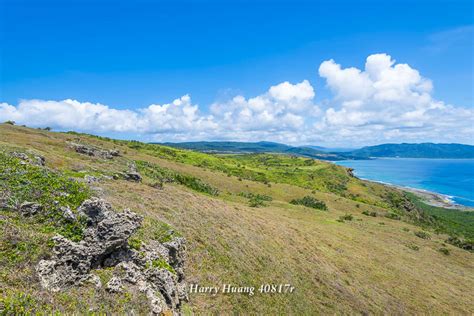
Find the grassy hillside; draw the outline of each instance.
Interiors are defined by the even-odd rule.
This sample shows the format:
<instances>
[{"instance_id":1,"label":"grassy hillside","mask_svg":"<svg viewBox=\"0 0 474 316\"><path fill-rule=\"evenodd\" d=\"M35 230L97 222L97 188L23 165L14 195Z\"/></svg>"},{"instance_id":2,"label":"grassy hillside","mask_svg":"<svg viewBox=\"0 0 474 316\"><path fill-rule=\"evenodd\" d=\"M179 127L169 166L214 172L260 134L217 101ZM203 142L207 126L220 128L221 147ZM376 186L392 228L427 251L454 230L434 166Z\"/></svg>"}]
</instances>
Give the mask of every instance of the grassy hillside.
<instances>
[{"instance_id":1,"label":"grassy hillside","mask_svg":"<svg viewBox=\"0 0 474 316\"><path fill-rule=\"evenodd\" d=\"M144 225L133 242L147 241L158 236L163 239L172 230L188 240L187 278L189 283L210 286L229 284L258 287L262 284L291 284L295 289L293 293L271 294L192 294L184 312L201 314L220 313L308 315L318 313L401 313L473 314L474 264L473 253L446 242L451 236L465 242L466 237L471 237L472 225L465 221L464 215L452 216L443 209L429 209L415 198L395 189L357 179L345 168L317 160L273 154L231 155L214 155L137 142L121 141L74 133L58 133L0 124L1 171L0 190L6 199L0 211L0 223L3 233L0 239L0 294L3 304L11 311L75 312L146 313L146 305L143 297L136 293L113 294L87 285L62 292L50 293L40 288L33 265L51 252L49 240L55 233L70 234L80 239L80 228L68 227L55 220L55 208L65 205L74 206L89 195L104 197L118 209L128 208L145 216ZM20 203L34 198L52 205L49 216L21 217L15 207ZM80 154L69 148L71 142L118 150L121 156L111 159L103 159ZM25 165L10 155L12 151L45 156L46 168ZM133 164L144 179L140 183L123 180L119 175L128 169ZM55 191L59 188L70 193L56 205ZM85 175L101 178L99 182L85 183ZM110 278L110 271L97 271L105 279Z\"/></svg>"},{"instance_id":2,"label":"grassy hillside","mask_svg":"<svg viewBox=\"0 0 474 316\"><path fill-rule=\"evenodd\" d=\"M306 157L327 160L341 160L346 158L338 154L319 150L309 147L295 147L283 144L271 142L208 142L204 141L202 142L192 142L170 143L163 143L163 145L181 149L186 149L203 152L210 153L268 153L291 154Z\"/></svg>"},{"instance_id":3,"label":"grassy hillside","mask_svg":"<svg viewBox=\"0 0 474 316\"><path fill-rule=\"evenodd\" d=\"M349 159L367 159L371 157L389 157L412 158L451 158L455 159L470 158L474 158L474 146L459 144L438 144L430 143L410 144L406 143L398 144L384 144L373 146L369 146L358 149L337 148L331 149L310 145L297 147L289 146L284 144L269 142L184 142L180 143L164 143L163 145L182 149L186 149L210 153L275 153L293 155L331 161Z\"/></svg>"}]
</instances>

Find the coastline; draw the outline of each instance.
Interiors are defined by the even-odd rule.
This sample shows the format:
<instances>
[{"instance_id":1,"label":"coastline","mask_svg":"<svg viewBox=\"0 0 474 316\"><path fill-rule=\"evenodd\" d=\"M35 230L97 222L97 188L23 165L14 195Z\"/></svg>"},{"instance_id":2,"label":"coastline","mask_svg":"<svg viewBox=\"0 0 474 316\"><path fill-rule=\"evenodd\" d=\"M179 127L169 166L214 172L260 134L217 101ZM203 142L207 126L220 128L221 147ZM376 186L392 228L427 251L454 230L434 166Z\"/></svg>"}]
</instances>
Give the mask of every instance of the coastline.
<instances>
[{"instance_id":1,"label":"coastline","mask_svg":"<svg viewBox=\"0 0 474 316\"><path fill-rule=\"evenodd\" d=\"M394 186L402 190L415 194L421 198L423 202L429 205L439 207L450 209L456 209L466 211L474 211L474 208L456 203L452 200L449 196L435 192L425 190L421 189L412 188L408 187Z\"/></svg>"},{"instance_id":2,"label":"coastline","mask_svg":"<svg viewBox=\"0 0 474 316\"><path fill-rule=\"evenodd\" d=\"M368 178L359 176L357 170L360 168L355 164L348 164L341 162L337 162L334 164L352 169L355 176L362 180L378 183L407 192L414 194L420 198L424 203L432 206L445 208L448 209L454 209L466 211L474 211L474 206L469 203L463 204L463 200L464 198L455 196L444 193L440 193L435 191L431 191L424 188L406 186L401 180L396 184L374 179L375 177ZM384 164L380 165L375 165L376 170L380 171L380 168L385 166ZM411 165L411 169L418 167L416 165ZM384 158L382 159L389 160L393 158ZM364 170L364 165L359 166ZM365 168L369 168L366 165Z\"/></svg>"},{"instance_id":3,"label":"coastline","mask_svg":"<svg viewBox=\"0 0 474 316\"><path fill-rule=\"evenodd\" d=\"M427 190L397 185L385 182L372 180L363 178L359 178L362 180L374 182L396 188L400 190L406 191L414 194L421 198L423 202L431 206L440 207L448 209L454 209L466 211L474 211L474 207L472 207L456 203L452 200L450 196L443 194Z\"/></svg>"}]
</instances>

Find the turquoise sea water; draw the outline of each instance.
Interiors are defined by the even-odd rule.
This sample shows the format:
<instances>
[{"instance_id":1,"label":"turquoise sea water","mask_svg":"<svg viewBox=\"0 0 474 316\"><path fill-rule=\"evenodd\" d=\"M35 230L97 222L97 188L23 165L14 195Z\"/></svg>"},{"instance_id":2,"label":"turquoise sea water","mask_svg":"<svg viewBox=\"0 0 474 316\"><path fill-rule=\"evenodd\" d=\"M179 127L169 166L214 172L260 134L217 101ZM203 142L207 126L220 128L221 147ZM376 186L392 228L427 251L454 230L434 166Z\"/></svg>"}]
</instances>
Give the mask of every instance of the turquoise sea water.
<instances>
[{"instance_id":1,"label":"turquoise sea water","mask_svg":"<svg viewBox=\"0 0 474 316\"><path fill-rule=\"evenodd\" d=\"M356 176L360 178L392 184L407 187L421 189L443 194L448 196L456 203L468 206L474 206L474 159L429 159L395 158L382 158L371 160L356 160L338 161L337 164L353 168Z\"/></svg>"}]
</instances>

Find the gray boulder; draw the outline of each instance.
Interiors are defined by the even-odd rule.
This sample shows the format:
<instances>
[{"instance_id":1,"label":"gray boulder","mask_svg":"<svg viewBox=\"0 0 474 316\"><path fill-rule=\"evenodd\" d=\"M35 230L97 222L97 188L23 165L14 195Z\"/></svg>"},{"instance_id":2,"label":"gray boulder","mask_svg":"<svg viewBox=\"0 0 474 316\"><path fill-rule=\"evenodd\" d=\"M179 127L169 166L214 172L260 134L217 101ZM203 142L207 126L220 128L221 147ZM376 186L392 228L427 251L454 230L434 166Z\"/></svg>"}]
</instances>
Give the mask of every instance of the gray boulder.
<instances>
[{"instance_id":1,"label":"gray boulder","mask_svg":"<svg viewBox=\"0 0 474 316\"><path fill-rule=\"evenodd\" d=\"M32 202L24 202L20 205L19 209L22 215L28 217L26 216L31 216L35 215L41 211L43 209L42 208L41 204L36 203Z\"/></svg>"},{"instance_id":2,"label":"gray boulder","mask_svg":"<svg viewBox=\"0 0 474 316\"><path fill-rule=\"evenodd\" d=\"M124 176L125 180L130 181L137 182L141 182L142 178L141 176L138 172L134 172L132 171L124 174Z\"/></svg>"},{"instance_id":3,"label":"gray boulder","mask_svg":"<svg viewBox=\"0 0 474 316\"><path fill-rule=\"evenodd\" d=\"M85 181L89 184L95 183L100 181L100 179L94 176L90 175L85 175L84 178Z\"/></svg>"},{"instance_id":4,"label":"gray boulder","mask_svg":"<svg viewBox=\"0 0 474 316\"><path fill-rule=\"evenodd\" d=\"M71 147L78 153L89 156L94 157L106 159L112 159L120 155L119 151L114 149L115 150L109 150L100 148L95 146L75 143L70 143L70 147Z\"/></svg>"},{"instance_id":5,"label":"gray boulder","mask_svg":"<svg viewBox=\"0 0 474 316\"><path fill-rule=\"evenodd\" d=\"M22 164L26 164L26 163L39 166L45 166L45 159L43 156L35 154L29 153L33 157L28 156L28 154L21 152L12 152L9 154L13 157L20 159L22 162Z\"/></svg>"},{"instance_id":6,"label":"gray boulder","mask_svg":"<svg viewBox=\"0 0 474 316\"><path fill-rule=\"evenodd\" d=\"M119 179L123 179L129 181L136 182L140 182L142 181L142 177L141 176L138 172L134 171L129 171L127 172L122 172L114 174L113 179L117 180Z\"/></svg>"},{"instance_id":7,"label":"gray boulder","mask_svg":"<svg viewBox=\"0 0 474 316\"><path fill-rule=\"evenodd\" d=\"M123 288L122 279L118 277L114 276L109 281L106 286L107 291L112 292L118 293L123 292Z\"/></svg>"},{"instance_id":8,"label":"gray boulder","mask_svg":"<svg viewBox=\"0 0 474 316\"><path fill-rule=\"evenodd\" d=\"M114 267L113 276L105 286L106 290L110 292L137 291L144 292L149 301L151 314L157 314L168 312L174 315L179 315L182 302L187 300L186 287L184 275L185 251L185 238L176 238L164 244L154 241L147 244L142 243L139 251L132 249L128 246L128 238L135 233L142 223L142 217L128 210L119 213L114 211L111 205L102 199L93 198L83 202L78 209L79 214L87 217L87 227L84 232L82 241L74 242L60 235L53 237L54 245L53 254L50 260L41 260L36 268L42 286L52 291L59 291L69 287L91 282L97 287L102 286L99 278L92 273L95 268Z\"/></svg>"},{"instance_id":9,"label":"gray boulder","mask_svg":"<svg viewBox=\"0 0 474 316\"><path fill-rule=\"evenodd\" d=\"M170 264L175 270L177 274L179 280L184 279L184 268L186 257L185 259L186 247L186 242L184 238L180 237L176 237L170 242L163 243L163 246L168 249L169 259Z\"/></svg>"},{"instance_id":10,"label":"gray boulder","mask_svg":"<svg viewBox=\"0 0 474 316\"><path fill-rule=\"evenodd\" d=\"M76 216L72 210L67 206L63 206L59 208L62 213L63 218L70 222L74 222L77 219Z\"/></svg>"},{"instance_id":11,"label":"gray boulder","mask_svg":"<svg viewBox=\"0 0 474 316\"><path fill-rule=\"evenodd\" d=\"M129 237L141 226L142 217L127 210L121 213L114 212L108 203L100 199L94 198L83 203L78 211L88 217L88 226L84 232L84 239L79 242L73 242L62 236L58 235L53 238L54 244L52 260L43 260L39 262L37 269L41 282L42 286L53 291L57 291L72 285L78 284L85 280L90 278L89 272L93 267L101 265L102 260L113 251L125 246Z\"/></svg>"}]
</instances>

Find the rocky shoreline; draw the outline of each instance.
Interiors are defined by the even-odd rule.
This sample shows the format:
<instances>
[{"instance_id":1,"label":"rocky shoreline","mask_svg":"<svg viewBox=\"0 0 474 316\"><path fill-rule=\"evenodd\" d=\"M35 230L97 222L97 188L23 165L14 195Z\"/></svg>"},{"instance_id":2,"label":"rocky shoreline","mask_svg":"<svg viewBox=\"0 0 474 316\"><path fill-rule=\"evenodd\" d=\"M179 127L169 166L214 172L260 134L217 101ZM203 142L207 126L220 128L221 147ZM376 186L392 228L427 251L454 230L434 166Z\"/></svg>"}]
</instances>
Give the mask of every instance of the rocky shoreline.
<instances>
[{"instance_id":1,"label":"rocky shoreline","mask_svg":"<svg viewBox=\"0 0 474 316\"><path fill-rule=\"evenodd\" d=\"M474 208L467 206L458 204L453 201L449 196L442 194L430 191L425 190L399 186L393 185L389 185L391 186L414 194L421 198L423 202L427 204L432 206L441 207L449 209L455 209L469 211L474 211Z\"/></svg>"}]
</instances>

